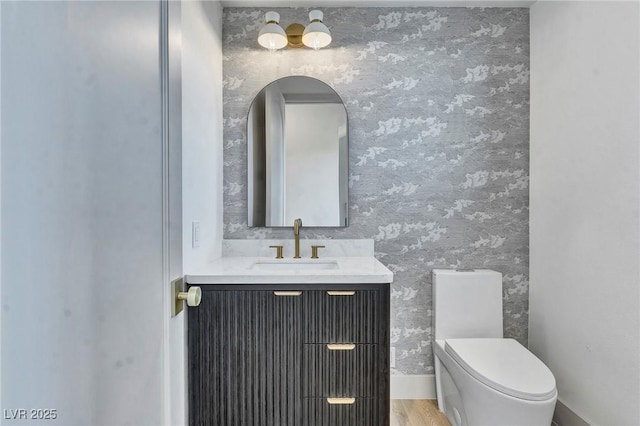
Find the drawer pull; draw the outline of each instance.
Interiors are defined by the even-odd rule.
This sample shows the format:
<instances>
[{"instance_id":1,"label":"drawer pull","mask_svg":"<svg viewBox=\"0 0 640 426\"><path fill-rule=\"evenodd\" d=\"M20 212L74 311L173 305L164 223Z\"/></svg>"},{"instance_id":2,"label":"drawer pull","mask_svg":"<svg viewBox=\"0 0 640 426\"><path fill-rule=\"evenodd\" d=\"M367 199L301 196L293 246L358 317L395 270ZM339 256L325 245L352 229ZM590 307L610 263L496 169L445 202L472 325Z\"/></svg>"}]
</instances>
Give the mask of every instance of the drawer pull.
<instances>
[{"instance_id":1,"label":"drawer pull","mask_svg":"<svg viewBox=\"0 0 640 426\"><path fill-rule=\"evenodd\" d=\"M327 398L327 402L332 405L341 405L354 404L355 402L355 398L351 397L352 398Z\"/></svg>"},{"instance_id":2,"label":"drawer pull","mask_svg":"<svg viewBox=\"0 0 640 426\"><path fill-rule=\"evenodd\" d=\"M327 294L331 296L351 296L355 295L355 291L351 290L352 291L343 291L329 290L331 291L327 291Z\"/></svg>"},{"instance_id":3,"label":"drawer pull","mask_svg":"<svg viewBox=\"0 0 640 426\"><path fill-rule=\"evenodd\" d=\"M346 344L328 344L326 345L328 349L333 351L336 350L354 350L356 345L352 343L348 343Z\"/></svg>"},{"instance_id":4,"label":"drawer pull","mask_svg":"<svg viewBox=\"0 0 640 426\"><path fill-rule=\"evenodd\" d=\"M275 296L300 296L302 293L302 291L275 291L273 292Z\"/></svg>"}]
</instances>

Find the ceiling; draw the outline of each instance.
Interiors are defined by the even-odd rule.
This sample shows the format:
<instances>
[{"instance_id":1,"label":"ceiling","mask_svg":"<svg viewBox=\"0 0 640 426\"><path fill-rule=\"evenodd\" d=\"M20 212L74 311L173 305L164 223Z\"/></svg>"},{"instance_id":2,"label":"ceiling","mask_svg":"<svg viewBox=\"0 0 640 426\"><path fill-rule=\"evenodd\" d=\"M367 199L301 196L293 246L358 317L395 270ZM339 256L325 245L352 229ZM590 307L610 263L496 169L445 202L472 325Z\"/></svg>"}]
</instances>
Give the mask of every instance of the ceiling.
<instances>
[{"instance_id":1,"label":"ceiling","mask_svg":"<svg viewBox=\"0 0 640 426\"><path fill-rule=\"evenodd\" d=\"M329 7L530 7L536 0L423 0L222 0L221 2L224 7Z\"/></svg>"}]
</instances>

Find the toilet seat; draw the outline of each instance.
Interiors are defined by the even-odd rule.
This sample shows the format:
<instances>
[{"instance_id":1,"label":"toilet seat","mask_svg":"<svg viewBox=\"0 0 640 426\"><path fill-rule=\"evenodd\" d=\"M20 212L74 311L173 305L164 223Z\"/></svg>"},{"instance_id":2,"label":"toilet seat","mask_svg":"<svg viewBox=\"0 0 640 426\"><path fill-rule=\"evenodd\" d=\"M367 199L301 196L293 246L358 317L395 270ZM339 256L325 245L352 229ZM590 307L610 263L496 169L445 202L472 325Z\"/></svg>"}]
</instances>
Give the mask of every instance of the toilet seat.
<instances>
[{"instance_id":1,"label":"toilet seat","mask_svg":"<svg viewBox=\"0 0 640 426\"><path fill-rule=\"evenodd\" d=\"M546 365L514 339L475 338L473 339L446 339L444 349L466 372L484 384L500 392L517 398L534 401L546 400L553 397L556 393L556 383L553 375Z\"/></svg>"}]
</instances>

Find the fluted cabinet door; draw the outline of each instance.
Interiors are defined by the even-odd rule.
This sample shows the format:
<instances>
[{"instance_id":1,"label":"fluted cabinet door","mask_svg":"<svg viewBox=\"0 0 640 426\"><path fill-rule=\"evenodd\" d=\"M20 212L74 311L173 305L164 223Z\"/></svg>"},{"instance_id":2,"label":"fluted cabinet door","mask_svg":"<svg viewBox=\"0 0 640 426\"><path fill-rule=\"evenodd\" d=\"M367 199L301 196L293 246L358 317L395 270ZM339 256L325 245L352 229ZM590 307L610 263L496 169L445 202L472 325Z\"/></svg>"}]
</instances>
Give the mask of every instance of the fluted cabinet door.
<instances>
[{"instance_id":1,"label":"fluted cabinet door","mask_svg":"<svg viewBox=\"0 0 640 426\"><path fill-rule=\"evenodd\" d=\"M208 425L247 426L300 425L302 407L301 368L302 357L301 298L294 296L276 296L273 291L247 290L204 290L200 307L189 311L189 328L190 426Z\"/></svg>"}]
</instances>

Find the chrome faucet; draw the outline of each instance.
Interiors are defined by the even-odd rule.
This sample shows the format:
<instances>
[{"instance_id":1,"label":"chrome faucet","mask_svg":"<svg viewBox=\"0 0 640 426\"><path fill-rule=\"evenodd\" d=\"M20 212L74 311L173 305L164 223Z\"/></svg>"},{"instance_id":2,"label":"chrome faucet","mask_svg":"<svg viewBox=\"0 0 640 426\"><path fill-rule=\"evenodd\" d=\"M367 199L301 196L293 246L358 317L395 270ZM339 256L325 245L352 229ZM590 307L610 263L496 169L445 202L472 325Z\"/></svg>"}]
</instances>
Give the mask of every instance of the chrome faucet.
<instances>
[{"instance_id":1,"label":"chrome faucet","mask_svg":"<svg viewBox=\"0 0 640 426\"><path fill-rule=\"evenodd\" d=\"M293 228L294 232L295 244L295 253L294 258L297 259L301 258L300 253L300 229L302 226L302 222L300 218L298 218L294 220Z\"/></svg>"}]
</instances>

